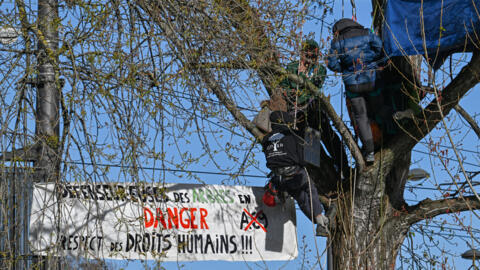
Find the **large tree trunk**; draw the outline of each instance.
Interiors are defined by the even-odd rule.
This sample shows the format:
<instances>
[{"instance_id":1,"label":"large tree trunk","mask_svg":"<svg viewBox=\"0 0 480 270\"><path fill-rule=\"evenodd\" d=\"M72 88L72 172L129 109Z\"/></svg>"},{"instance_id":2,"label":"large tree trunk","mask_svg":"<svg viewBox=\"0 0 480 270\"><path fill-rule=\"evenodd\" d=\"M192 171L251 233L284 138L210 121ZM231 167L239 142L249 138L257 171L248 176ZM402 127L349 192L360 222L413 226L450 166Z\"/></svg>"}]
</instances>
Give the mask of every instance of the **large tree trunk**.
<instances>
[{"instance_id":1,"label":"large tree trunk","mask_svg":"<svg viewBox=\"0 0 480 270\"><path fill-rule=\"evenodd\" d=\"M371 166L357 175L353 174L349 183L352 188L344 187L346 191L340 194L338 201L338 208L331 239L334 260L333 264L335 269L394 269L397 253L407 234L410 225L401 218L401 213L406 209L403 199L403 187L405 183L410 163L410 155L406 155L402 160L398 160L388 168L381 166ZM392 188L391 183L401 185L397 188Z\"/></svg>"},{"instance_id":2,"label":"large tree trunk","mask_svg":"<svg viewBox=\"0 0 480 270\"><path fill-rule=\"evenodd\" d=\"M348 222L342 225L347 227L354 232L352 236L349 231L346 235L336 234L332 240L334 259L334 269L364 269L394 269L396 259L398 251L406 236L408 231L408 227L404 226L397 220L388 219L387 221L383 220L382 216L376 215L375 218L372 212L369 220L372 224L358 224ZM368 229L364 226L368 225Z\"/></svg>"}]
</instances>

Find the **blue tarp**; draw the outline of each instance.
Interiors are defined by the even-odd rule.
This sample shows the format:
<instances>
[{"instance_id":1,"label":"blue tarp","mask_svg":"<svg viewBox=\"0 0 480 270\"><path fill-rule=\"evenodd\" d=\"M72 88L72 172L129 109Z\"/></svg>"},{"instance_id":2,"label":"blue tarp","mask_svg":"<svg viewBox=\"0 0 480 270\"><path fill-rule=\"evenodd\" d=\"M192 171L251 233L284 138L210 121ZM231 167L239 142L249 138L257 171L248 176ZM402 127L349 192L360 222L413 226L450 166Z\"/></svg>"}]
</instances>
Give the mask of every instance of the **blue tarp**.
<instances>
[{"instance_id":1,"label":"blue tarp","mask_svg":"<svg viewBox=\"0 0 480 270\"><path fill-rule=\"evenodd\" d=\"M388 56L413 55L425 54L425 47L431 62L436 56L437 52L444 53L450 53L454 51L463 51L465 44L480 43L480 0L387 0L387 5L385 11L385 22L383 29L384 48Z\"/></svg>"}]
</instances>

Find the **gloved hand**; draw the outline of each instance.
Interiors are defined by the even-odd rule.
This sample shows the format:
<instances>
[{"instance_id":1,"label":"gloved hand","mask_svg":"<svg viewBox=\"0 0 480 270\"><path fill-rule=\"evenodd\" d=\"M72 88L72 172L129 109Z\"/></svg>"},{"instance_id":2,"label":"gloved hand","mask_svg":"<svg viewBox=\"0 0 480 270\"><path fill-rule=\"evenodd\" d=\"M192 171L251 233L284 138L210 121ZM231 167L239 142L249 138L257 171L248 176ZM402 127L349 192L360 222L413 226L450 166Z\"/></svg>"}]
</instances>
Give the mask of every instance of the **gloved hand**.
<instances>
[{"instance_id":1,"label":"gloved hand","mask_svg":"<svg viewBox=\"0 0 480 270\"><path fill-rule=\"evenodd\" d=\"M319 215L315 217L315 222L317 225L316 231L316 235L319 236L328 237L329 231L329 218L323 215Z\"/></svg>"}]
</instances>

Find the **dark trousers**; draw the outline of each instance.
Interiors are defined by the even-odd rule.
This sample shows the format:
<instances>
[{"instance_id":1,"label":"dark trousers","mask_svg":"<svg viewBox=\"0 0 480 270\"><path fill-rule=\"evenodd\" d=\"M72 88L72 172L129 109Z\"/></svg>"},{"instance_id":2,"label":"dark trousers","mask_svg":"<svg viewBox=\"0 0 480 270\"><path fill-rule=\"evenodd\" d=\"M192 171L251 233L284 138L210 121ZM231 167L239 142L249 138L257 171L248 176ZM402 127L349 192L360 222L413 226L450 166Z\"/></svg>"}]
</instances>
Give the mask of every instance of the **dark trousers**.
<instances>
[{"instance_id":1,"label":"dark trousers","mask_svg":"<svg viewBox=\"0 0 480 270\"><path fill-rule=\"evenodd\" d=\"M306 170L303 168L298 171L298 173L291 177L286 177L278 176L275 184L280 191L285 191L291 196L295 199L301 210L311 221L314 221L316 216L322 213L323 209L318 196L318 192L314 184L310 180L310 185L307 177Z\"/></svg>"},{"instance_id":2,"label":"dark trousers","mask_svg":"<svg viewBox=\"0 0 480 270\"><path fill-rule=\"evenodd\" d=\"M367 109L366 98L363 96L359 96L350 99L353 117L358 129L359 136L363 146L365 153L369 153L374 151L374 146L373 137L368 117L367 113Z\"/></svg>"},{"instance_id":3,"label":"dark trousers","mask_svg":"<svg viewBox=\"0 0 480 270\"><path fill-rule=\"evenodd\" d=\"M352 114L354 119L352 119L358 127L358 134L363 145L364 151L367 153L374 151L374 142L369 119L375 119L377 123L381 124L383 129L386 131L394 129L392 117L393 111L391 107L385 104L382 89L378 89L369 93L355 94L347 94L347 98L350 100Z\"/></svg>"}]
</instances>

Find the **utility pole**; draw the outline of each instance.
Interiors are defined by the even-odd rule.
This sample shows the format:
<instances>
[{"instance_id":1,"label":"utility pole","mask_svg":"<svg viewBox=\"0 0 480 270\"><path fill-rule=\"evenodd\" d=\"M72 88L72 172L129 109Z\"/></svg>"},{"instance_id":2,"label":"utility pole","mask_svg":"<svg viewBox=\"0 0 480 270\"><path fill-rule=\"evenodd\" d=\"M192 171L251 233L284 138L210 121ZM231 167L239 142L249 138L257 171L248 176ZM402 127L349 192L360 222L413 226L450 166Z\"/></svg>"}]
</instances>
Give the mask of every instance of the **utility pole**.
<instances>
[{"instance_id":1,"label":"utility pole","mask_svg":"<svg viewBox=\"0 0 480 270\"><path fill-rule=\"evenodd\" d=\"M25 40L26 52L30 53L30 42L27 31L33 31L38 45L37 50L37 80L30 80L30 59L28 55L25 80L19 83L23 92L26 84L32 84L36 89L35 137L33 144L17 150L14 142L12 151L4 153L0 157L3 162L13 162L13 173L7 169L1 174L2 190L0 205L4 211L0 211L1 222L0 227L0 251L8 254L7 260L0 260L0 267L11 270L35 268L36 269L59 269L58 256L53 256L57 251L55 247L48 251L51 255L46 257L36 256L29 257L30 253L28 245L28 218L31 201L28 196L34 182L59 182L60 162L59 111L61 84L59 77L58 58L57 52L59 44L58 31L59 26L58 5L58 0L38 0L38 13L36 27L30 26L25 13L26 7L22 1L17 2ZM20 30L12 28L0 29L0 43L7 44L15 42ZM26 168L16 169L16 163L20 160L27 162L33 162L34 168L33 176ZM33 266L28 263L33 262Z\"/></svg>"},{"instance_id":2,"label":"utility pole","mask_svg":"<svg viewBox=\"0 0 480 270\"><path fill-rule=\"evenodd\" d=\"M57 49L58 49L58 29L59 25L58 6L58 0L38 0L38 25L37 40L38 46L37 65L38 71L37 86L37 98L35 124L36 124L35 137L35 142L38 152L37 159L34 163L34 167L36 172L35 181L42 182L57 182L59 179L59 170L60 166L59 145L60 141L59 134L59 105L61 86L60 86ZM42 269L55 269L57 264L56 261L57 256L39 257L38 262ZM55 248L49 252L56 252Z\"/></svg>"}]
</instances>

